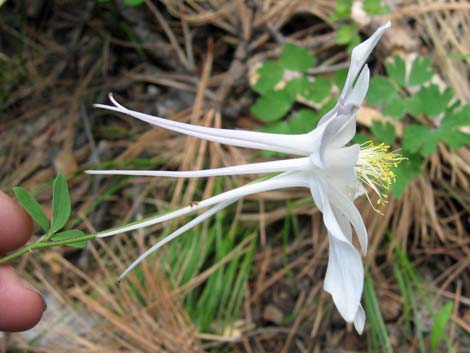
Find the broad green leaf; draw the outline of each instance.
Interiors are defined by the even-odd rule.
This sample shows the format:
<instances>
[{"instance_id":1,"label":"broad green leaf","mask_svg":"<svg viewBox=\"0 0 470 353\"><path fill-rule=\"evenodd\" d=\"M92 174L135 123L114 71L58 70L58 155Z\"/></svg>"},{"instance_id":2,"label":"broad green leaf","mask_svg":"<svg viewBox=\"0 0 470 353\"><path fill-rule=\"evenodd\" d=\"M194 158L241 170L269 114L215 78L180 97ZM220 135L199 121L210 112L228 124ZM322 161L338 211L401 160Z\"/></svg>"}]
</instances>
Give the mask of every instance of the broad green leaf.
<instances>
[{"instance_id":1,"label":"broad green leaf","mask_svg":"<svg viewBox=\"0 0 470 353\"><path fill-rule=\"evenodd\" d=\"M359 133L356 133L352 139L352 143L361 145L362 144L371 141L371 137L370 136Z\"/></svg>"},{"instance_id":2,"label":"broad green leaf","mask_svg":"<svg viewBox=\"0 0 470 353\"><path fill-rule=\"evenodd\" d=\"M335 71L333 75L333 81L335 84L339 89L340 91L343 87L347 76L347 70L345 69L340 69L342 70Z\"/></svg>"},{"instance_id":3,"label":"broad green leaf","mask_svg":"<svg viewBox=\"0 0 470 353\"><path fill-rule=\"evenodd\" d=\"M13 190L18 201L27 212L31 216L35 222L39 224L42 229L47 233L49 229L49 221L43 210L39 204L35 199L28 191L23 188L19 187L14 187Z\"/></svg>"},{"instance_id":4,"label":"broad green leaf","mask_svg":"<svg viewBox=\"0 0 470 353\"><path fill-rule=\"evenodd\" d=\"M260 119L264 121L275 121L280 119L287 114L291 107L294 102L295 98L288 92L284 90L277 91L271 91L267 93L263 96L258 98L254 105L251 108L251 112Z\"/></svg>"},{"instance_id":5,"label":"broad green leaf","mask_svg":"<svg viewBox=\"0 0 470 353\"><path fill-rule=\"evenodd\" d=\"M422 170L421 170L424 159L418 155L414 154L403 154L404 157L409 158L401 162L398 166L393 168L393 170L396 176L396 180L394 184L392 184L391 190L392 196L396 199L401 198L405 189L409 182L420 176L422 174Z\"/></svg>"},{"instance_id":6,"label":"broad green leaf","mask_svg":"<svg viewBox=\"0 0 470 353\"><path fill-rule=\"evenodd\" d=\"M470 126L470 105L462 107L457 107L450 111L446 112L445 116L441 122L440 128L441 134L441 139L450 147L454 149L462 147L466 145L470 145L470 134L460 129L464 127L468 129Z\"/></svg>"},{"instance_id":7,"label":"broad green leaf","mask_svg":"<svg viewBox=\"0 0 470 353\"><path fill-rule=\"evenodd\" d=\"M386 70L389 77L393 79L396 83L403 87L407 86L406 85L406 65L403 59L399 56L395 56L393 62L394 63L386 63Z\"/></svg>"},{"instance_id":8,"label":"broad green leaf","mask_svg":"<svg viewBox=\"0 0 470 353\"><path fill-rule=\"evenodd\" d=\"M433 77L434 73L432 69L432 63L430 57L417 57L413 62L408 82L408 86L413 86L420 85L428 81Z\"/></svg>"},{"instance_id":9,"label":"broad green leaf","mask_svg":"<svg viewBox=\"0 0 470 353\"><path fill-rule=\"evenodd\" d=\"M363 8L366 13L373 15L382 15L387 13L391 10L386 6L382 6L381 1L379 0L364 0L363 4Z\"/></svg>"},{"instance_id":10,"label":"broad green leaf","mask_svg":"<svg viewBox=\"0 0 470 353\"><path fill-rule=\"evenodd\" d=\"M343 19L346 19L350 17L352 8L352 0L336 0L335 9L334 13L331 15L331 19L335 21Z\"/></svg>"},{"instance_id":11,"label":"broad green leaf","mask_svg":"<svg viewBox=\"0 0 470 353\"><path fill-rule=\"evenodd\" d=\"M348 44L352 42L354 38L354 35L357 35L357 28L355 24L347 24L343 25L337 30L336 35L336 43L342 45Z\"/></svg>"},{"instance_id":12,"label":"broad green leaf","mask_svg":"<svg viewBox=\"0 0 470 353\"><path fill-rule=\"evenodd\" d=\"M260 94L264 94L269 91L274 89L277 83L282 79L283 75L283 68L277 63L267 59L257 71L259 75L258 79L255 83L252 88Z\"/></svg>"},{"instance_id":13,"label":"broad green leaf","mask_svg":"<svg viewBox=\"0 0 470 353\"><path fill-rule=\"evenodd\" d=\"M391 99L396 93L396 89L392 82L387 78L383 76L375 76L370 79L370 83L369 88L367 95L367 100L370 104L374 105L378 105Z\"/></svg>"},{"instance_id":14,"label":"broad green leaf","mask_svg":"<svg viewBox=\"0 0 470 353\"><path fill-rule=\"evenodd\" d=\"M441 127L439 136L441 140L445 142L450 148L455 149L462 147L466 145L470 145L470 134L461 131L456 129Z\"/></svg>"},{"instance_id":15,"label":"broad green leaf","mask_svg":"<svg viewBox=\"0 0 470 353\"><path fill-rule=\"evenodd\" d=\"M402 119L405 115L407 106L405 100L397 93L395 93L388 101L384 103L383 109L382 113L386 116L390 116L396 120L398 120Z\"/></svg>"},{"instance_id":16,"label":"broad green leaf","mask_svg":"<svg viewBox=\"0 0 470 353\"><path fill-rule=\"evenodd\" d=\"M403 148L412 152L421 154L426 157L435 152L439 142L444 142L450 147L455 149L470 144L470 134L467 133L460 130L460 127L466 126L470 126L469 115L470 107L466 107L458 111L447 113L438 128L433 128L426 126L413 124L406 127L404 132L403 141Z\"/></svg>"},{"instance_id":17,"label":"broad green leaf","mask_svg":"<svg viewBox=\"0 0 470 353\"><path fill-rule=\"evenodd\" d=\"M283 134L289 134L290 132L290 128L287 122L285 121L278 121L270 124L264 125L261 130L264 132L270 133Z\"/></svg>"},{"instance_id":18,"label":"broad green leaf","mask_svg":"<svg viewBox=\"0 0 470 353\"><path fill-rule=\"evenodd\" d=\"M51 229L52 233L54 233L61 229L66 223L70 216L71 208L71 204L69 192L67 182L65 177L60 173L55 179L53 185L53 204L51 225Z\"/></svg>"},{"instance_id":19,"label":"broad green leaf","mask_svg":"<svg viewBox=\"0 0 470 353\"><path fill-rule=\"evenodd\" d=\"M297 78L288 81L284 89L288 94L290 94L293 99L295 99L299 96L303 94L303 92L307 89L309 84L309 80L304 76Z\"/></svg>"},{"instance_id":20,"label":"broad green leaf","mask_svg":"<svg viewBox=\"0 0 470 353\"><path fill-rule=\"evenodd\" d=\"M57 233L52 236L51 240L55 241L66 240L72 240L72 239L81 237L86 235L80 230L68 230L61 232ZM67 244L68 246L78 248L82 248L86 247L88 241L78 241L73 243Z\"/></svg>"},{"instance_id":21,"label":"broad green leaf","mask_svg":"<svg viewBox=\"0 0 470 353\"><path fill-rule=\"evenodd\" d=\"M441 123L441 128L447 128L470 127L470 105L462 107L457 107L447 112L446 113Z\"/></svg>"},{"instance_id":22,"label":"broad green leaf","mask_svg":"<svg viewBox=\"0 0 470 353\"><path fill-rule=\"evenodd\" d=\"M306 133L314 129L319 119L318 115L313 112L312 110L308 109L300 109L288 122L289 132L293 134L299 134Z\"/></svg>"},{"instance_id":23,"label":"broad green leaf","mask_svg":"<svg viewBox=\"0 0 470 353\"><path fill-rule=\"evenodd\" d=\"M436 129L431 128L427 126L411 124L411 125L406 126L403 136L403 148L413 153L419 153L426 157L434 153L440 140L439 131Z\"/></svg>"},{"instance_id":24,"label":"broad green leaf","mask_svg":"<svg viewBox=\"0 0 470 353\"><path fill-rule=\"evenodd\" d=\"M361 36L360 38L358 31L354 32L350 41L347 47L347 51L350 55L351 54L353 49L361 43Z\"/></svg>"},{"instance_id":25,"label":"broad green leaf","mask_svg":"<svg viewBox=\"0 0 470 353\"><path fill-rule=\"evenodd\" d=\"M408 100L408 110L411 114L415 115L423 114L430 117L435 117L444 112L446 109L453 96L451 90L447 88L444 92L441 93L436 85L433 84L427 87L423 87L414 95Z\"/></svg>"},{"instance_id":26,"label":"broad green leaf","mask_svg":"<svg viewBox=\"0 0 470 353\"><path fill-rule=\"evenodd\" d=\"M330 111L332 109L333 109L337 102L337 98L335 97L333 97L324 104L316 113L319 118L320 118Z\"/></svg>"},{"instance_id":27,"label":"broad green leaf","mask_svg":"<svg viewBox=\"0 0 470 353\"><path fill-rule=\"evenodd\" d=\"M406 109L406 105L404 100L398 93L396 87L388 78L381 76L376 76L371 78L369 90L367 96L368 103L374 105L383 105L382 113L386 116L390 116L397 120L401 119L405 115Z\"/></svg>"},{"instance_id":28,"label":"broad green leaf","mask_svg":"<svg viewBox=\"0 0 470 353\"><path fill-rule=\"evenodd\" d=\"M319 76L319 77L315 78L315 81L308 81L306 88L302 94L305 99L314 103L320 103L331 94L332 88L332 83L328 78Z\"/></svg>"},{"instance_id":29,"label":"broad green leaf","mask_svg":"<svg viewBox=\"0 0 470 353\"><path fill-rule=\"evenodd\" d=\"M372 122L371 130L372 132L379 140L387 145L392 145L396 138L396 133L394 125L389 122L383 123L379 121L376 120Z\"/></svg>"},{"instance_id":30,"label":"broad green leaf","mask_svg":"<svg viewBox=\"0 0 470 353\"><path fill-rule=\"evenodd\" d=\"M279 59L279 63L283 68L294 71L299 71L304 72L312 68L316 61L315 57L310 54L306 48L300 47L290 43L284 45L281 55Z\"/></svg>"},{"instance_id":31,"label":"broad green leaf","mask_svg":"<svg viewBox=\"0 0 470 353\"><path fill-rule=\"evenodd\" d=\"M431 330L430 339L431 351L436 352L439 343L445 334L445 330L448 323L451 318L452 313L453 309L453 302L449 302L444 305L436 316L434 323Z\"/></svg>"},{"instance_id":32,"label":"broad green leaf","mask_svg":"<svg viewBox=\"0 0 470 353\"><path fill-rule=\"evenodd\" d=\"M128 6L137 6L141 5L144 1L145 0L123 0L124 4Z\"/></svg>"}]
</instances>

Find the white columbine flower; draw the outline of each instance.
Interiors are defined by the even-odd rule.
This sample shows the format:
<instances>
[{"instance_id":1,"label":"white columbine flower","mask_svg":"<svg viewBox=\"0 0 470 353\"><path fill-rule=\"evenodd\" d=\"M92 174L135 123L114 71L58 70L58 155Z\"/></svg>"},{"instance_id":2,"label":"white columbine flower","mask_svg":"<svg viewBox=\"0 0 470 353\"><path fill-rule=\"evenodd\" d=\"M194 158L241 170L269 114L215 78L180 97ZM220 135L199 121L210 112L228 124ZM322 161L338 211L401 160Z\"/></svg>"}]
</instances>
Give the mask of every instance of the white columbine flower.
<instances>
[{"instance_id":1,"label":"white columbine flower","mask_svg":"<svg viewBox=\"0 0 470 353\"><path fill-rule=\"evenodd\" d=\"M387 197L382 193L387 190L395 177L389 168L401 159L397 154L387 152L388 146L368 144L347 146L356 132L355 114L365 98L369 82L369 71L366 60L390 23L382 26L367 40L354 48L347 77L337 105L321 119L315 129L306 134L290 135L211 128L172 121L134 111L123 107L111 96L112 106L97 104L96 107L123 113L157 126L210 141L242 147L280 152L300 156L296 158L197 171L121 171L117 170L97 171L87 171L91 174L111 174L189 178L249 174L280 173L268 179L245 185L161 216L153 217L109 231L99 233L98 237L105 237L149 226L191 213L204 208L211 207L149 249L133 262L121 276L122 278L148 255L178 236L199 224L217 212L248 195L278 189L298 187L309 188L316 206L322 212L329 239L329 260L323 288L332 295L334 303L342 316L347 322L352 322L360 334L365 326L365 313L360 303L362 294L364 273L361 257L352 242L352 228L355 229L363 255L367 250L367 232L360 214L354 204L354 199L365 192L363 184L369 185L382 199Z\"/></svg>"}]
</instances>

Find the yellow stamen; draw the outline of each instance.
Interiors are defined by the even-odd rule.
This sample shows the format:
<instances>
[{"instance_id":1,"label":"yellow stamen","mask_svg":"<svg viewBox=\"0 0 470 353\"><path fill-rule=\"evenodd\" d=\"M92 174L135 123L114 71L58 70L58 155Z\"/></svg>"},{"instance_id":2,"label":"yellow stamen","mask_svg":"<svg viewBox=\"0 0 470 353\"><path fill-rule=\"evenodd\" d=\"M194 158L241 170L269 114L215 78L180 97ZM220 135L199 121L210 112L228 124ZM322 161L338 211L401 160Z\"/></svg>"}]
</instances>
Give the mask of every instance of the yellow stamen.
<instances>
[{"instance_id":1,"label":"yellow stamen","mask_svg":"<svg viewBox=\"0 0 470 353\"><path fill-rule=\"evenodd\" d=\"M360 145L360 152L358 160L356 164L356 170L358 178L365 184L371 187L378 196L377 205L383 205L387 203L387 194L391 186L396 180L396 176L392 168L397 167L400 162L406 159L399 154L398 151L393 151L389 152L390 147L382 143L378 145L374 145L373 141L368 141ZM377 210L374 208L377 212L382 213Z\"/></svg>"}]
</instances>

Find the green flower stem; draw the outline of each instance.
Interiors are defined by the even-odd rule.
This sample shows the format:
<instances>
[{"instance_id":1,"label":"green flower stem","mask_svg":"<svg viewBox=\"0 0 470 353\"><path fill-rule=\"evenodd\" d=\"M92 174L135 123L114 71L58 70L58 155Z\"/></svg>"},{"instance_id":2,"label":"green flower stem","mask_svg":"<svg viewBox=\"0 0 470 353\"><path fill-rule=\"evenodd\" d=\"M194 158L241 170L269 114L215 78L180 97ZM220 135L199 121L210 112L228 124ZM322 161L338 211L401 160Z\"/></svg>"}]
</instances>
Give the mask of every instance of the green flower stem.
<instances>
[{"instance_id":1,"label":"green flower stem","mask_svg":"<svg viewBox=\"0 0 470 353\"><path fill-rule=\"evenodd\" d=\"M142 223L154 218L162 216L172 211L157 214L137 221L131 222L125 225L111 228L107 230L74 238L58 240L51 240L55 233L49 231L38 239L38 240L15 251L7 255L0 259L0 265L11 261L29 252L39 249L46 249L58 246L62 246L84 241L88 241L97 237L101 234L127 227L131 225ZM292 203L297 206L310 203L311 199L307 197ZM252 182L252 183L266 180L277 174L272 174L258 179Z\"/></svg>"},{"instance_id":2,"label":"green flower stem","mask_svg":"<svg viewBox=\"0 0 470 353\"><path fill-rule=\"evenodd\" d=\"M11 261L23 255L28 252L31 252L38 249L44 249L76 243L82 241L86 241L91 240L104 233L126 227L132 225L142 223L150 219L161 216L169 212L162 213L152 216L121 226L116 227L103 231L91 234L73 238L68 239L56 240L50 240L55 234L50 231L43 235L38 240L11 253L7 255L0 259L0 265Z\"/></svg>"},{"instance_id":3,"label":"green flower stem","mask_svg":"<svg viewBox=\"0 0 470 353\"><path fill-rule=\"evenodd\" d=\"M87 241L95 238L99 233L95 233L87 235L70 239L66 239L55 241L45 241L45 237L42 237L37 241L31 244L17 250L7 255L0 259L0 265L11 261L19 257L28 252L31 252L37 249L44 249L51 248L57 246L61 246L79 242L82 241Z\"/></svg>"}]
</instances>

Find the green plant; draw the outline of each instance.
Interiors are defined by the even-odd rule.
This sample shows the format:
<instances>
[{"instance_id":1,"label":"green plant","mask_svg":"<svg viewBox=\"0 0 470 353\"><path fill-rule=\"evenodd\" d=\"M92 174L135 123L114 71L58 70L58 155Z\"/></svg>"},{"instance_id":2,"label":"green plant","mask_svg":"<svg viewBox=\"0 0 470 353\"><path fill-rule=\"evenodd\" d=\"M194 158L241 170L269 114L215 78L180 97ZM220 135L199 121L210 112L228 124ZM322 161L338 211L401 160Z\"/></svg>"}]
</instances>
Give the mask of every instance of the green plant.
<instances>
[{"instance_id":1,"label":"green plant","mask_svg":"<svg viewBox=\"0 0 470 353\"><path fill-rule=\"evenodd\" d=\"M183 295L186 310L200 332L214 332L221 335L234 329L244 295L246 284L252 268L252 260L256 250L257 238L256 232L241 229L236 218L232 217L230 210L223 210L212 219L205 222L205 224L191 230L169 246L161 258L163 266L172 283L177 287L186 287L190 288ZM215 192L219 192L222 188L221 182L217 182L215 186ZM200 282L200 285L190 284ZM194 282L196 278L200 279Z\"/></svg>"},{"instance_id":2,"label":"green plant","mask_svg":"<svg viewBox=\"0 0 470 353\"><path fill-rule=\"evenodd\" d=\"M349 53L361 40L357 26L354 22L351 21L351 15L353 4L353 0L336 0L334 12L330 15L330 19L339 23L336 33L336 43L340 45L346 45ZM365 12L370 15L383 15L391 11L388 7L383 5L381 0L364 0L362 3L362 7Z\"/></svg>"},{"instance_id":3,"label":"green plant","mask_svg":"<svg viewBox=\"0 0 470 353\"><path fill-rule=\"evenodd\" d=\"M68 186L65 177L60 174L55 179L53 185L53 198L52 217L49 221L44 211L34 197L26 189L19 187L14 188L15 195L18 201L26 211L41 228L44 234L38 238L35 242L25 246L14 252L0 259L0 264L10 261L32 250L49 248L66 245L81 248L86 246L87 241L94 238L96 234L86 235L80 230L73 229L61 231L69 219L71 211L71 204Z\"/></svg>"},{"instance_id":4,"label":"green plant","mask_svg":"<svg viewBox=\"0 0 470 353\"><path fill-rule=\"evenodd\" d=\"M366 99L368 104L379 108L384 116L400 122L404 125L402 140L403 155L408 158L407 162L400 164L396 169L397 181L392 188L392 195L396 198L401 197L407 183L422 174L422 169L425 159L436 152L438 144L442 143L452 149L459 148L470 143L470 134L462 128L470 126L470 105L464 105L454 98L453 92L448 88L442 90L430 80L435 76L430 57L417 57L412 63L408 74L404 60L396 55L391 62L386 64L386 76L375 76L371 78L369 91ZM372 134L379 140L392 145L398 137L394 125L390 122L373 122L371 129Z\"/></svg>"},{"instance_id":5,"label":"green plant","mask_svg":"<svg viewBox=\"0 0 470 353\"><path fill-rule=\"evenodd\" d=\"M290 43L286 43L278 60L266 60L257 71L257 78L252 87L260 96L251 108L253 114L266 124L261 129L266 132L277 133L305 133L312 130L321 116L329 110L336 103L336 99L331 96L333 83L330 78L320 76L313 78L308 74L308 70L314 66L317 60L308 50ZM293 107L297 102L301 107ZM318 110L311 110L315 106Z\"/></svg>"},{"instance_id":6,"label":"green plant","mask_svg":"<svg viewBox=\"0 0 470 353\"><path fill-rule=\"evenodd\" d=\"M144 0L123 0L123 2L125 5L133 7L138 6L144 3ZM111 2L111 0L97 0L98 3L104 3Z\"/></svg>"},{"instance_id":7,"label":"green plant","mask_svg":"<svg viewBox=\"0 0 470 353\"><path fill-rule=\"evenodd\" d=\"M445 303L437 314L426 293L428 290L425 286L423 281L415 268L403 251L397 246L394 247L396 259L393 264L393 270L399 286L403 300L403 308L405 321L404 326L403 335L411 340L417 336L419 351L423 353L428 352L427 347L431 347L432 352L436 351L440 340L444 340L448 352L456 352L452 344L446 331L446 328L449 323L453 305L451 302ZM427 314L432 318L433 324L431 331L428 336L422 322L422 314L427 309ZM418 305L418 301L424 302L424 308Z\"/></svg>"},{"instance_id":8,"label":"green plant","mask_svg":"<svg viewBox=\"0 0 470 353\"><path fill-rule=\"evenodd\" d=\"M389 338L388 333L380 308L377 296L370 273L366 271L364 290L364 302L365 308L369 322L368 345L372 352L376 352L393 353L393 349Z\"/></svg>"}]
</instances>

